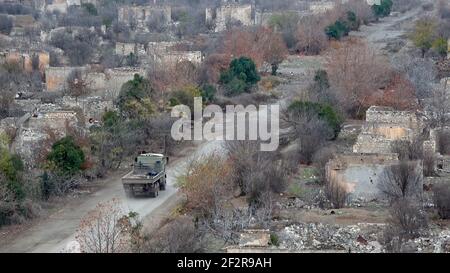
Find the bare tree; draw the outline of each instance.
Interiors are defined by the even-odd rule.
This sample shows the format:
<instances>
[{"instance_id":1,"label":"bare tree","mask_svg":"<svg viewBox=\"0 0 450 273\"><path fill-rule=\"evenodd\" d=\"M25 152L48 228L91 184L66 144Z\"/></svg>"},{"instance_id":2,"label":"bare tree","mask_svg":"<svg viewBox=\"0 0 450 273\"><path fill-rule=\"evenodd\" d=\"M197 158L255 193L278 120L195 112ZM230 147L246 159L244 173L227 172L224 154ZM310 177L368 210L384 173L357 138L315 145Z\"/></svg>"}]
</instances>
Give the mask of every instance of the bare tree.
<instances>
[{"instance_id":1,"label":"bare tree","mask_svg":"<svg viewBox=\"0 0 450 273\"><path fill-rule=\"evenodd\" d=\"M337 180L333 179L328 179L326 180L325 189L325 193L333 208L337 209L342 208L345 206L348 200L349 193L348 192L344 185L340 184Z\"/></svg>"},{"instance_id":2,"label":"bare tree","mask_svg":"<svg viewBox=\"0 0 450 273\"><path fill-rule=\"evenodd\" d=\"M67 80L68 88L67 93L72 96L76 98L77 101L79 99L78 98L88 94L90 91L89 87L89 83L87 82L86 77L82 71L78 69L74 69L69 75Z\"/></svg>"},{"instance_id":3,"label":"bare tree","mask_svg":"<svg viewBox=\"0 0 450 273\"><path fill-rule=\"evenodd\" d=\"M389 210L390 216L388 219L388 225L384 232L384 242L388 251L395 252L411 251L409 250L405 250L403 246L406 241L412 239L416 238L421 235L421 233L425 231L428 226L427 218L422 208L414 201L408 199L402 198L392 204Z\"/></svg>"},{"instance_id":4,"label":"bare tree","mask_svg":"<svg viewBox=\"0 0 450 273\"><path fill-rule=\"evenodd\" d=\"M407 140L400 140L394 141L391 145L391 151L398 154L400 160L418 160L423 159L424 155L423 146L423 141L419 138L417 137L411 141Z\"/></svg>"},{"instance_id":5,"label":"bare tree","mask_svg":"<svg viewBox=\"0 0 450 273\"><path fill-rule=\"evenodd\" d=\"M99 203L96 208L88 213L81 221L75 238L80 245L81 252L94 253L111 253L126 252L130 251L130 239L129 234L126 228L127 226L124 221L126 221L126 214L123 210L121 204L118 199L113 199L105 203Z\"/></svg>"},{"instance_id":6,"label":"bare tree","mask_svg":"<svg viewBox=\"0 0 450 273\"><path fill-rule=\"evenodd\" d=\"M328 38L323 30L325 27L322 17L312 16L308 16L301 20L297 27L296 36L297 43L296 48L298 51L313 55L318 54L328 46Z\"/></svg>"},{"instance_id":7,"label":"bare tree","mask_svg":"<svg viewBox=\"0 0 450 273\"><path fill-rule=\"evenodd\" d=\"M450 217L450 185L448 181L441 184L433 185L433 194L434 204L437 209L439 216L443 219L449 219Z\"/></svg>"},{"instance_id":8,"label":"bare tree","mask_svg":"<svg viewBox=\"0 0 450 273\"><path fill-rule=\"evenodd\" d=\"M436 81L437 73L434 62L432 60L419 58L420 57L414 57L406 53L401 54L397 54L392 58L391 63L394 69L406 75L408 80L414 85L416 92L416 97L420 100L431 97L433 89L433 83Z\"/></svg>"},{"instance_id":9,"label":"bare tree","mask_svg":"<svg viewBox=\"0 0 450 273\"><path fill-rule=\"evenodd\" d=\"M314 165L316 169L316 172L321 182L325 182L326 180L326 165L334 156L336 152L336 150L331 147L323 147L315 153L312 160Z\"/></svg>"},{"instance_id":10,"label":"bare tree","mask_svg":"<svg viewBox=\"0 0 450 273\"><path fill-rule=\"evenodd\" d=\"M446 155L450 155L450 131L442 131L438 133L438 149L441 154Z\"/></svg>"},{"instance_id":11,"label":"bare tree","mask_svg":"<svg viewBox=\"0 0 450 273\"><path fill-rule=\"evenodd\" d=\"M329 140L333 138L334 132L327 122L319 118L316 114L309 111L303 111L299 112L290 110L284 112L282 118L291 128L290 136L298 142L298 151L300 158L304 163L308 164L312 163L313 155Z\"/></svg>"},{"instance_id":12,"label":"bare tree","mask_svg":"<svg viewBox=\"0 0 450 273\"><path fill-rule=\"evenodd\" d=\"M387 63L383 61L375 51L362 42L357 41L337 50L331 59L328 66L328 72L331 88L338 93L337 97L342 105L344 105L348 113L355 117L360 117L365 108L368 107L369 99L376 90L386 85L389 78L389 67Z\"/></svg>"},{"instance_id":13,"label":"bare tree","mask_svg":"<svg viewBox=\"0 0 450 273\"><path fill-rule=\"evenodd\" d=\"M141 252L158 253L190 253L203 252L205 247L203 235L189 216L180 216L174 219L170 219L159 228L159 230L151 234L147 234L148 240L144 245Z\"/></svg>"},{"instance_id":14,"label":"bare tree","mask_svg":"<svg viewBox=\"0 0 450 273\"><path fill-rule=\"evenodd\" d=\"M435 128L441 128L445 126L450 124L450 118L449 114L450 110L450 97L447 84L440 84L435 88L432 91L430 102L427 106L431 113L431 126Z\"/></svg>"},{"instance_id":15,"label":"bare tree","mask_svg":"<svg viewBox=\"0 0 450 273\"><path fill-rule=\"evenodd\" d=\"M404 198L416 198L416 199L421 197L422 185L423 179L422 172L418 166L417 162L400 161L400 163L389 166L386 168L381 177L379 182L378 187L382 194L388 198L392 202L399 199Z\"/></svg>"}]
</instances>

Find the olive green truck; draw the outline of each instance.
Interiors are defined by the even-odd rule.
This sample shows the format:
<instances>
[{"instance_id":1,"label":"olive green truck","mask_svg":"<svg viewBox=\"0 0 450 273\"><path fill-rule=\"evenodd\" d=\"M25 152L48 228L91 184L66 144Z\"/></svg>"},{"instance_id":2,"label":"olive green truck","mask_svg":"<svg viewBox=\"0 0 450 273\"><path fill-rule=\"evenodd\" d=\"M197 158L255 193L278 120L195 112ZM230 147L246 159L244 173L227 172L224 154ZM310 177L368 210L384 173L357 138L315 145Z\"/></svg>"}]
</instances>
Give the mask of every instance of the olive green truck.
<instances>
[{"instance_id":1,"label":"olive green truck","mask_svg":"<svg viewBox=\"0 0 450 273\"><path fill-rule=\"evenodd\" d=\"M133 170L124 176L122 178L122 182L126 195L130 197L140 195L155 197L159 196L159 191L165 190L167 181L166 168L168 161L168 157L166 157L162 154L148 153L144 153L136 157L133 166Z\"/></svg>"}]
</instances>

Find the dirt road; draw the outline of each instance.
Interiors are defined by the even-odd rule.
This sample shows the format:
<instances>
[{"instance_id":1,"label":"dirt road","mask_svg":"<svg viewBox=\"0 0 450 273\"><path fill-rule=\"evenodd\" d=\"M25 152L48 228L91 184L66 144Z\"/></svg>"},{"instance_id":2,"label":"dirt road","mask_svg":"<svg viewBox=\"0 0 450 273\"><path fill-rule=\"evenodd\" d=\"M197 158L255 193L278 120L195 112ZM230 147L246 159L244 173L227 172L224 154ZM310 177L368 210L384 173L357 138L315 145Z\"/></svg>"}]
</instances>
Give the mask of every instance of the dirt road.
<instances>
[{"instance_id":1,"label":"dirt road","mask_svg":"<svg viewBox=\"0 0 450 273\"><path fill-rule=\"evenodd\" d=\"M363 25L359 31L350 33L351 36L364 38L371 46L377 50L381 51L386 47L388 43L400 38L406 34L408 30L412 28L411 22L419 17L423 11L421 7L416 8L401 14L397 14L389 17L381 18L379 22L367 26Z\"/></svg>"},{"instance_id":2,"label":"dirt road","mask_svg":"<svg viewBox=\"0 0 450 273\"><path fill-rule=\"evenodd\" d=\"M151 216L153 211L170 198L174 196L177 191L174 185L177 175L186 165L190 161L194 158L209 153L222 147L220 141L212 141L200 145L195 149L195 153L171 163L168 168L168 184L166 190L161 192L157 198L127 198L124 193L121 182L120 176L112 178L104 184L104 187L92 194L85 196L74 202L71 202L60 209L38 224L25 231L14 240L8 244L0 246L0 252L61 252L66 251L66 247L72 244L75 239L75 233L81 219L86 213L94 208L98 203L107 201L113 198L119 198L122 202L125 208L131 211L138 212L141 217Z\"/></svg>"}]
</instances>

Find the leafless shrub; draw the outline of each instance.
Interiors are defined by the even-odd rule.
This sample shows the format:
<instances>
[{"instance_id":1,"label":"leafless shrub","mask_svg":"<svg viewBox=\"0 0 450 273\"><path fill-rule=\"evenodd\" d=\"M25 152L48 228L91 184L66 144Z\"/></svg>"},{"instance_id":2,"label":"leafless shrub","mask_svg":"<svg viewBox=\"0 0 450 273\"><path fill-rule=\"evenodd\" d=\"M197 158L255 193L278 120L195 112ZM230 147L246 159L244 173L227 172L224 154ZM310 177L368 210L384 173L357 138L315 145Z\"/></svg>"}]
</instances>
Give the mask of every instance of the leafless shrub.
<instances>
[{"instance_id":1,"label":"leafless shrub","mask_svg":"<svg viewBox=\"0 0 450 273\"><path fill-rule=\"evenodd\" d=\"M333 179L328 179L326 180L325 189L325 194L332 206L332 207L336 209L343 208L348 200L348 195L349 195L345 187L337 181Z\"/></svg>"},{"instance_id":2,"label":"leafless shrub","mask_svg":"<svg viewBox=\"0 0 450 273\"><path fill-rule=\"evenodd\" d=\"M397 1L393 1L393 3L392 10L395 11L403 13L413 8L415 8L419 6L420 5L420 1L418 0L395 0Z\"/></svg>"},{"instance_id":3,"label":"leafless shrub","mask_svg":"<svg viewBox=\"0 0 450 273\"><path fill-rule=\"evenodd\" d=\"M202 252L204 249L204 241L203 234L200 232L191 218L186 216L182 216L169 220L157 231L146 236L150 239L145 244L141 252L156 253L191 253Z\"/></svg>"},{"instance_id":4,"label":"leafless shrub","mask_svg":"<svg viewBox=\"0 0 450 273\"><path fill-rule=\"evenodd\" d=\"M389 79L389 66L378 54L365 43L357 41L350 41L348 45L337 50L328 65L328 72L331 88L332 90L337 92L336 97L351 116L360 118L365 109L370 106L370 98L375 90L386 85Z\"/></svg>"},{"instance_id":5,"label":"leafless shrub","mask_svg":"<svg viewBox=\"0 0 450 273\"><path fill-rule=\"evenodd\" d=\"M259 143L255 141L229 141L224 144L233 165L233 178L235 185L239 187L242 193L247 195L250 201L258 202L258 198L263 192L268 191L280 192L284 190L286 186L286 170L283 164L279 159L279 154L272 152L261 152L260 149Z\"/></svg>"},{"instance_id":6,"label":"leafless shrub","mask_svg":"<svg viewBox=\"0 0 450 273\"><path fill-rule=\"evenodd\" d=\"M450 131L442 131L438 133L438 149L440 153L446 155L450 155Z\"/></svg>"},{"instance_id":7,"label":"leafless shrub","mask_svg":"<svg viewBox=\"0 0 450 273\"><path fill-rule=\"evenodd\" d=\"M299 143L298 150L299 156L302 161L307 164L312 163L313 156L326 142L328 140L333 138L334 132L326 122L313 113L308 112L300 113L291 113L287 112L283 115L283 119L293 128L291 131L291 138L295 139Z\"/></svg>"},{"instance_id":8,"label":"leafless shrub","mask_svg":"<svg viewBox=\"0 0 450 273\"><path fill-rule=\"evenodd\" d=\"M297 28L296 37L297 43L296 48L298 51L313 55L318 54L323 50L327 48L329 42L327 36L323 30L326 26L322 17L312 16L307 16L300 21Z\"/></svg>"},{"instance_id":9,"label":"leafless shrub","mask_svg":"<svg viewBox=\"0 0 450 273\"><path fill-rule=\"evenodd\" d=\"M422 175L421 171L418 167L417 162L413 162L401 161L400 163L392 165L386 168L384 172L382 173L378 187L382 194L388 198L392 202L401 198L417 198L421 196L422 184Z\"/></svg>"},{"instance_id":10,"label":"leafless shrub","mask_svg":"<svg viewBox=\"0 0 450 273\"><path fill-rule=\"evenodd\" d=\"M439 215L442 219L449 219L450 217L450 184L446 183L442 183L444 184L433 185L433 190L434 204L438 211Z\"/></svg>"},{"instance_id":11,"label":"leafless shrub","mask_svg":"<svg viewBox=\"0 0 450 273\"><path fill-rule=\"evenodd\" d=\"M67 79L68 89L66 90L68 94L76 98L77 99L80 97L88 94L90 90L89 89L89 84L86 79L86 77L82 71L78 69L74 69L69 75Z\"/></svg>"},{"instance_id":12,"label":"leafless shrub","mask_svg":"<svg viewBox=\"0 0 450 273\"><path fill-rule=\"evenodd\" d=\"M425 151L423 157L423 170L424 176L429 177L434 176L435 174L436 161L436 157L434 153L430 151Z\"/></svg>"},{"instance_id":13,"label":"leafless shrub","mask_svg":"<svg viewBox=\"0 0 450 273\"><path fill-rule=\"evenodd\" d=\"M116 199L103 203L98 204L96 208L88 213L81 221L77 231L76 240L80 245L80 249L82 252L93 253L111 253L126 252L130 251L130 238L126 228L127 226L124 222L126 219L126 215L122 208L120 202Z\"/></svg>"},{"instance_id":14,"label":"leafless shrub","mask_svg":"<svg viewBox=\"0 0 450 273\"><path fill-rule=\"evenodd\" d=\"M405 74L407 78L414 86L416 92L416 96L419 100L422 99L431 97L433 93L433 88L432 84L434 83L436 79L437 73L434 62L432 60L415 57L405 53L401 54L398 54L394 56L391 61L392 66L399 72Z\"/></svg>"},{"instance_id":15,"label":"leafless shrub","mask_svg":"<svg viewBox=\"0 0 450 273\"><path fill-rule=\"evenodd\" d=\"M395 252L404 251L403 245L407 240L416 238L428 227L428 222L425 214L422 208L413 201L405 198L400 198L391 205L389 212L390 212L390 216L388 220L388 224L383 237L385 245L388 251Z\"/></svg>"},{"instance_id":16,"label":"leafless shrub","mask_svg":"<svg viewBox=\"0 0 450 273\"><path fill-rule=\"evenodd\" d=\"M326 171L325 168L327 163L333 158L336 151L331 147L324 147L316 152L313 157L313 163L316 169L316 172L321 182L325 182L326 175Z\"/></svg>"},{"instance_id":17,"label":"leafless shrub","mask_svg":"<svg viewBox=\"0 0 450 273\"><path fill-rule=\"evenodd\" d=\"M400 160L418 160L423 158L423 142L421 139L417 138L415 140L409 141L399 140L395 141L391 144L392 146L392 152L398 154Z\"/></svg>"}]
</instances>

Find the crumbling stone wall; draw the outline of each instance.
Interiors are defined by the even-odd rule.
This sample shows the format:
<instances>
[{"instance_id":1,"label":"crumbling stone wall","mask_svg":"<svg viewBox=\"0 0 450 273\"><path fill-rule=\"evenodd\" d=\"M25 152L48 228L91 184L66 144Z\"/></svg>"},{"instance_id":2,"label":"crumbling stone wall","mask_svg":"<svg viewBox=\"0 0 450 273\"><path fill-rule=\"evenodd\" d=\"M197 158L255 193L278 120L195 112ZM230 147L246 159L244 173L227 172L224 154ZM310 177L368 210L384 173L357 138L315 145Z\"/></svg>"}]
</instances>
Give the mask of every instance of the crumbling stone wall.
<instances>
[{"instance_id":1,"label":"crumbling stone wall","mask_svg":"<svg viewBox=\"0 0 450 273\"><path fill-rule=\"evenodd\" d=\"M126 56L130 55L131 53L137 55L144 55L146 54L145 47L143 44L131 43L126 43L116 42L115 52L117 55Z\"/></svg>"},{"instance_id":2,"label":"crumbling stone wall","mask_svg":"<svg viewBox=\"0 0 450 273\"><path fill-rule=\"evenodd\" d=\"M214 12L211 8L206 9L205 13L206 18L205 19L207 23L215 23L215 32L218 32L226 30L227 25L229 22L236 21L240 22L243 26L249 26L254 24L254 20L252 18L252 5L226 4L219 7ZM215 13L215 18L213 17Z\"/></svg>"},{"instance_id":3,"label":"crumbling stone wall","mask_svg":"<svg viewBox=\"0 0 450 273\"><path fill-rule=\"evenodd\" d=\"M93 124L102 120L103 114L107 111L114 110L115 108L114 104L112 100L106 100L101 98L97 96L92 97L92 96L84 98L79 98L77 99L73 97L68 96L64 96L59 103L65 108L79 108L82 110L84 118L88 127Z\"/></svg>"},{"instance_id":4,"label":"crumbling stone wall","mask_svg":"<svg viewBox=\"0 0 450 273\"><path fill-rule=\"evenodd\" d=\"M119 95L122 85L128 81L133 79L135 74L143 76L147 75L145 69L141 68L123 67L125 68L119 68L109 69L105 72L106 76L106 81L105 92L104 97L114 99Z\"/></svg>"},{"instance_id":5,"label":"crumbling stone wall","mask_svg":"<svg viewBox=\"0 0 450 273\"><path fill-rule=\"evenodd\" d=\"M309 8L312 13L314 14L318 14L326 12L335 8L335 2L330 1L326 1L324 2L313 2L311 3Z\"/></svg>"},{"instance_id":6,"label":"crumbling stone wall","mask_svg":"<svg viewBox=\"0 0 450 273\"><path fill-rule=\"evenodd\" d=\"M358 137L356 142L353 147L353 153L390 153L392 150L392 142L399 140L411 141L420 135L424 128L424 124L421 118L412 111L397 111L387 107L371 106L366 113L366 123L362 128L361 132Z\"/></svg>"},{"instance_id":7,"label":"crumbling stone wall","mask_svg":"<svg viewBox=\"0 0 450 273\"><path fill-rule=\"evenodd\" d=\"M37 112L32 115L28 115L18 131L16 139L13 144L13 148L17 154L19 154L27 165L31 167L35 167L38 154L38 150L42 142L48 138L50 133L59 139L67 135L67 128L78 128L78 120L76 112L72 111L56 110L46 112Z\"/></svg>"},{"instance_id":8,"label":"crumbling stone wall","mask_svg":"<svg viewBox=\"0 0 450 273\"><path fill-rule=\"evenodd\" d=\"M67 80L71 72L77 69L84 71L87 68L83 67L68 67L64 66L66 67L47 67L45 70L45 76L46 90L49 91L53 92L60 91L64 91L67 87Z\"/></svg>"},{"instance_id":9,"label":"crumbling stone wall","mask_svg":"<svg viewBox=\"0 0 450 273\"><path fill-rule=\"evenodd\" d=\"M169 66L174 65L180 62L187 61L191 62L192 64L197 65L201 64L202 60L203 60L202 53L199 51L173 51L169 52L165 53L167 54L162 55L158 62L165 66Z\"/></svg>"},{"instance_id":10,"label":"crumbling stone wall","mask_svg":"<svg viewBox=\"0 0 450 273\"><path fill-rule=\"evenodd\" d=\"M130 26L134 26L141 30L148 30L147 24L151 20L155 18L160 18L164 24L168 24L172 21L171 16L171 7L162 5L148 5L146 6L123 6L119 8L118 13L118 20L120 23L124 23Z\"/></svg>"},{"instance_id":11,"label":"crumbling stone wall","mask_svg":"<svg viewBox=\"0 0 450 273\"><path fill-rule=\"evenodd\" d=\"M7 63L13 63L17 64L27 72L33 72L33 59L36 55L38 62L38 68L41 73L44 73L46 68L49 67L50 57L48 52L40 51L18 52L20 51L9 51L4 53L4 61Z\"/></svg>"},{"instance_id":12,"label":"crumbling stone wall","mask_svg":"<svg viewBox=\"0 0 450 273\"><path fill-rule=\"evenodd\" d=\"M383 176L383 172L390 166L399 162L397 154L350 154L346 155L339 155L334 159L330 161L326 164L326 176L327 180L340 186L349 194L349 201L352 202L358 200L368 201L381 198L378 186ZM422 161L416 161L418 170L422 170Z\"/></svg>"}]
</instances>

